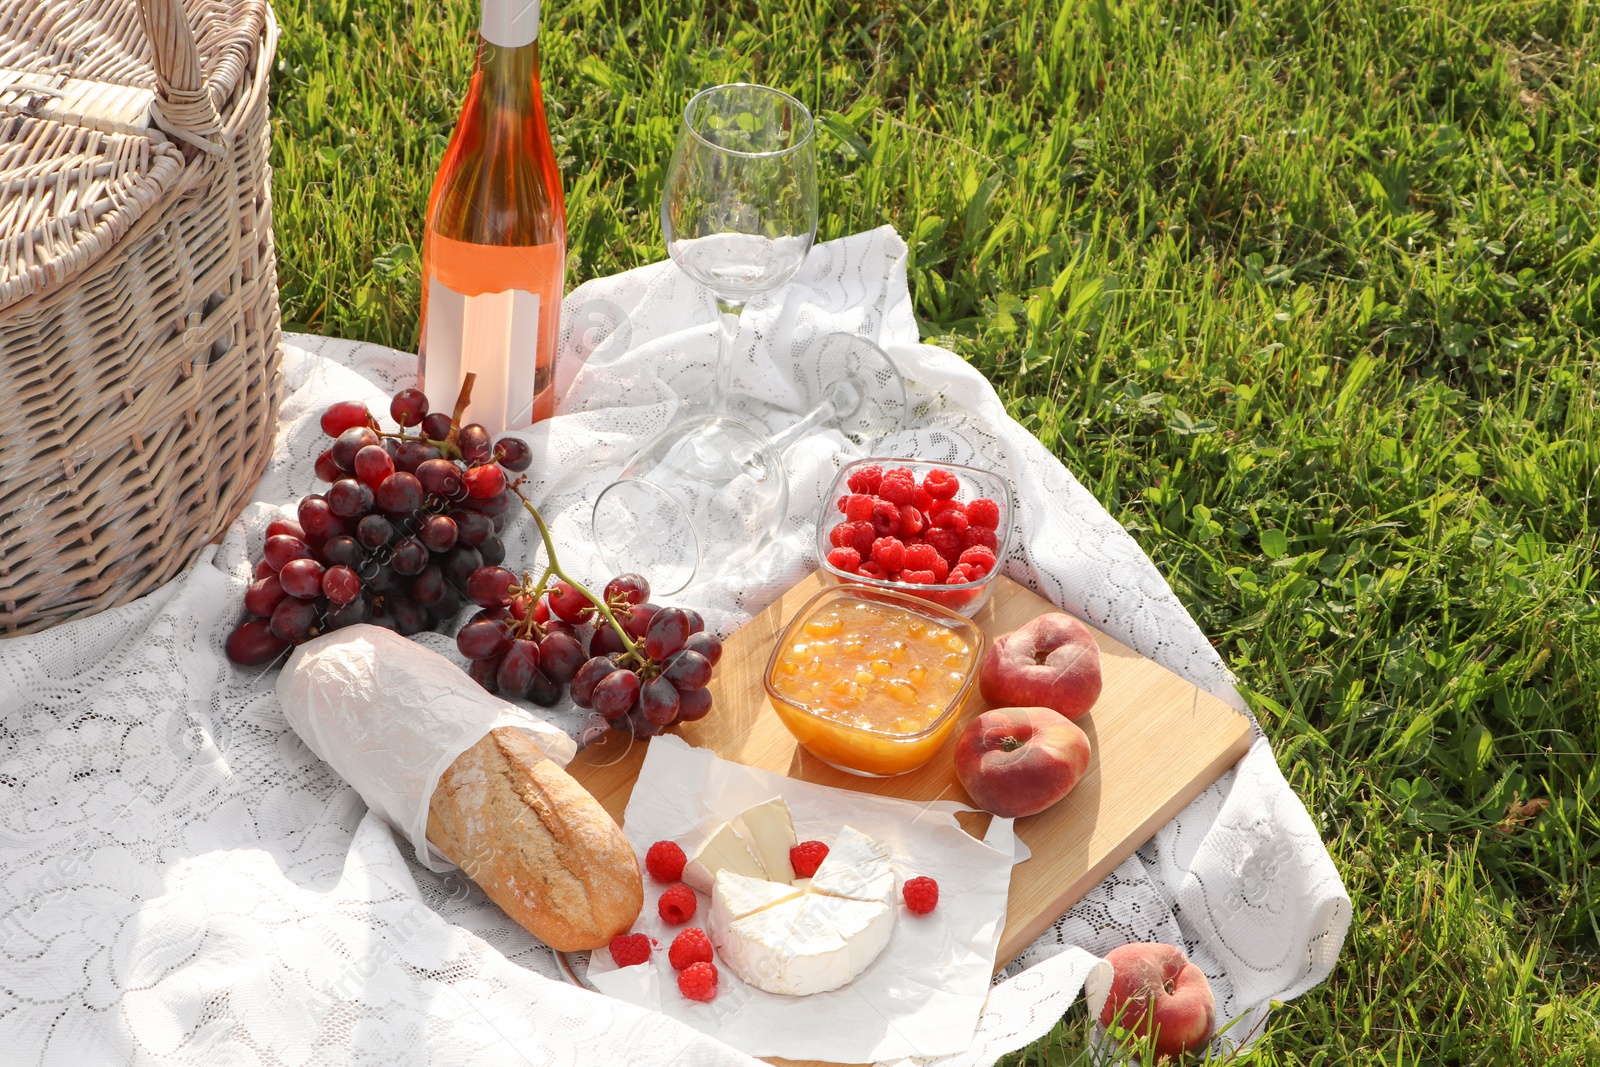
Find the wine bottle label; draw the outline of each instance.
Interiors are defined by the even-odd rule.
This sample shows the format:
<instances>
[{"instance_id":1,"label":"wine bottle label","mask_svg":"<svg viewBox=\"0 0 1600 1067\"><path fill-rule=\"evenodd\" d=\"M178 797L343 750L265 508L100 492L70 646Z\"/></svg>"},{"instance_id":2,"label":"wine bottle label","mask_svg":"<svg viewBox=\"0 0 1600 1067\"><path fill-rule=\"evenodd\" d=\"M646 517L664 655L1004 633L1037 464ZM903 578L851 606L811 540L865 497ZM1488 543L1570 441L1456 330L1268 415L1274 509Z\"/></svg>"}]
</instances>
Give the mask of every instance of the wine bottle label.
<instances>
[{"instance_id":1,"label":"wine bottle label","mask_svg":"<svg viewBox=\"0 0 1600 1067\"><path fill-rule=\"evenodd\" d=\"M477 374L469 413L491 433L528 425L532 419L547 417L554 398L550 390L559 326L564 261L560 245L490 246L458 241L430 232L428 238L428 271L423 373L424 387L438 395L454 396L468 371Z\"/></svg>"},{"instance_id":2,"label":"wine bottle label","mask_svg":"<svg viewBox=\"0 0 1600 1067\"><path fill-rule=\"evenodd\" d=\"M532 43L538 36L540 8L541 0L482 0L480 34L490 43L499 47L516 48Z\"/></svg>"}]
</instances>

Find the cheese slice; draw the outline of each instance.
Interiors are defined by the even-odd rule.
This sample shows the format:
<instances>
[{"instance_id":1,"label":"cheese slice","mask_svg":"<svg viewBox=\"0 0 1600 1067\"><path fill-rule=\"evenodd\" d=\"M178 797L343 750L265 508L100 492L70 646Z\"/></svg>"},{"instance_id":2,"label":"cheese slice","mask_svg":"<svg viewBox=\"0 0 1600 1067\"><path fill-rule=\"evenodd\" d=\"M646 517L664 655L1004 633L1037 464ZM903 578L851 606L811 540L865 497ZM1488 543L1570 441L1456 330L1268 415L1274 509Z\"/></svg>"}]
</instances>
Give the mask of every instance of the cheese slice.
<instances>
[{"instance_id":1,"label":"cheese slice","mask_svg":"<svg viewBox=\"0 0 1600 1067\"><path fill-rule=\"evenodd\" d=\"M767 909L801 895L803 890L781 883L748 877L723 869L715 875L712 897L712 909L709 921L713 930L725 927L734 921Z\"/></svg>"},{"instance_id":2,"label":"cheese slice","mask_svg":"<svg viewBox=\"0 0 1600 1067\"><path fill-rule=\"evenodd\" d=\"M827 855L811 880L808 892L862 901L880 902L892 906L894 902L894 874L887 850L883 845L846 825L830 847Z\"/></svg>"},{"instance_id":3,"label":"cheese slice","mask_svg":"<svg viewBox=\"0 0 1600 1067\"><path fill-rule=\"evenodd\" d=\"M716 873L724 870L756 879L766 879L766 872L757 854L738 833L732 823L723 823L704 841L686 863L683 874L684 881L703 893L711 894Z\"/></svg>"},{"instance_id":4,"label":"cheese slice","mask_svg":"<svg viewBox=\"0 0 1600 1067\"><path fill-rule=\"evenodd\" d=\"M790 858L790 851L797 843L790 810L785 800L779 796L747 809L734 820L734 827L747 844L755 851L765 870L766 877L771 881L789 883L794 881L795 875Z\"/></svg>"}]
</instances>

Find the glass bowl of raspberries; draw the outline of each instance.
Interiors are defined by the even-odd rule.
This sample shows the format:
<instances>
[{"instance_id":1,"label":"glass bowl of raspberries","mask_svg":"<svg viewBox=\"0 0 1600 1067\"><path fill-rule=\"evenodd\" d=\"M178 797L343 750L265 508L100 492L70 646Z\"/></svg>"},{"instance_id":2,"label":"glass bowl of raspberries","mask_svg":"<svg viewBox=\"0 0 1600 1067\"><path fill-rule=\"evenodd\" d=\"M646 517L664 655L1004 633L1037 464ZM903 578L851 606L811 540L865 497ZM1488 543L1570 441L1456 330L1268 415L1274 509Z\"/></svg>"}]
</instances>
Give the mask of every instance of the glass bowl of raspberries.
<instances>
[{"instance_id":1,"label":"glass bowl of raspberries","mask_svg":"<svg viewBox=\"0 0 1600 1067\"><path fill-rule=\"evenodd\" d=\"M919 460L871 458L852 462L840 470L826 499L830 501L818 523L817 550L822 567L834 580L907 593L970 617L986 603L1009 543L1014 498L1008 482L994 473L968 466Z\"/></svg>"}]
</instances>

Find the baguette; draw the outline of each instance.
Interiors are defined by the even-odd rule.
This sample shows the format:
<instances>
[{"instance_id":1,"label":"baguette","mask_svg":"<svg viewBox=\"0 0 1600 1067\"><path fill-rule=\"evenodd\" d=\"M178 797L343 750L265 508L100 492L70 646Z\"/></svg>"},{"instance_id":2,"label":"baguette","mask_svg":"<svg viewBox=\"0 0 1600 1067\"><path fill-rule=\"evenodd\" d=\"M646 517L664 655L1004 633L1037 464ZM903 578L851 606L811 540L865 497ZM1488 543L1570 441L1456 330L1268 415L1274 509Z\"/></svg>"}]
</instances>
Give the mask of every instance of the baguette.
<instances>
[{"instance_id":1,"label":"baguette","mask_svg":"<svg viewBox=\"0 0 1600 1067\"><path fill-rule=\"evenodd\" d=\"M568 951L594 949L629 929L642 909L643 885L635 854L617 824L593 797L519 730L503 726L492 731L450 764L431 796L427 829L429 842L477 883L515 921L554 949Z\"/></svg>"}]
</instances>

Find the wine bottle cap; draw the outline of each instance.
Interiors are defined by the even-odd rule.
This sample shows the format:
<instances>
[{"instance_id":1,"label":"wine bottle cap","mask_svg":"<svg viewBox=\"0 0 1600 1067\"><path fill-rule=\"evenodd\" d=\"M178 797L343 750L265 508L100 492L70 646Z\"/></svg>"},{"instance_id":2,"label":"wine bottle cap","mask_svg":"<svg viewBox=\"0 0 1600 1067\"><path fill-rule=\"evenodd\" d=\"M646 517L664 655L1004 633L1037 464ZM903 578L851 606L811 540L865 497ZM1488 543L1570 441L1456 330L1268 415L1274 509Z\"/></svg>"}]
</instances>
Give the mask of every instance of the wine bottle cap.
<instances>
[{"instance_id":1,"label":"wine bottle cap","mask_svg":"<svg viewBox=\"0 0 1600 1067\"><path fill-rule=\"evenodd\" d=\"M507 48L522 47L535 41L538 35L541 0L482 0L482 16L480 32L484 39L495 46Z\"/></svg>"}]
</instances>

